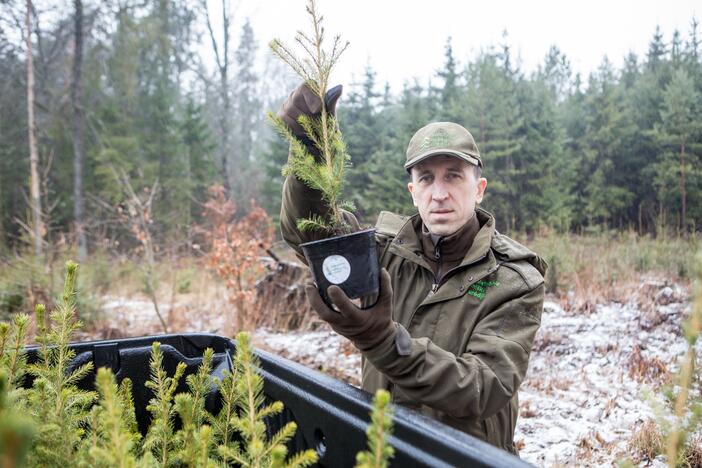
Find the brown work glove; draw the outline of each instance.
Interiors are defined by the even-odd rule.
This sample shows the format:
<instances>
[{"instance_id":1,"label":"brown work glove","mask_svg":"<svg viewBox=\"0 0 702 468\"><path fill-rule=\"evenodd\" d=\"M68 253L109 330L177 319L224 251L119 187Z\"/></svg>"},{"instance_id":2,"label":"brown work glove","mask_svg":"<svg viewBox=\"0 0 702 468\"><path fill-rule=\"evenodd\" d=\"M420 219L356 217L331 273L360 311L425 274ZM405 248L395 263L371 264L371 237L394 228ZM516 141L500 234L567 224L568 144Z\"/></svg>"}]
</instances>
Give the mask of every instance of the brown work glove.
<instances>
[{"instance_id":1,"label":"brown work glove","mask_svg":"<svg viewBox=\"0 0 702 468\"><path fill-rule=\"evenodd\" d=\"M278 115L298 138L306 138L304 130L298 121L299 115L317 116L321 113L322 107L321 99L304 83L301 83L289 96L282 106ZM325 99L326 109L328 113L334 116L337 103L343 89L342 85L337 85L326 92Z\"/></svg>"},{"instance_id":2,"label":"brown work glove","mask_svg":"<svg viewBox=\"0 0 702 468\"><path fill-rule=\"evenodd\" d=\"M310 284L306 285L306 293L312 307L323 320L330 324L333 330L349 339L361 351L369 350L380 344L386 339L396 333L397 325L392 319L392 301L393 293L389 274L385 268L380 271L380 288L378 300L375 305L366 309L359 308L350 300L339 286L333 285L327 289L327 293L332 302L339 310L338 312L329 308L322 299L315 285Z\"/></svg>"}]
</instances>

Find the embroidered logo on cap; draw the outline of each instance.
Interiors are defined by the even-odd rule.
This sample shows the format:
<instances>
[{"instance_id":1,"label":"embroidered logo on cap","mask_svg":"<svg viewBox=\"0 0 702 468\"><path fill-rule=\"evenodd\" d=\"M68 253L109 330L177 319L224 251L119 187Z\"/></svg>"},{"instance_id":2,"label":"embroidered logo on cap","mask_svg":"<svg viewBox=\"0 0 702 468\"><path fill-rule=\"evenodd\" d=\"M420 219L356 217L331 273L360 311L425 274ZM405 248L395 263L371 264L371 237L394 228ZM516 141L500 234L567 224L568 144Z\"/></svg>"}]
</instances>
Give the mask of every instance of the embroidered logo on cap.
<instances>
[{"instance_id":1,"label":"embroidered logo on cap","mask_svg":"<svg viewBox=\"0 0 702 468\"><path fill-rule=\"evenodd\" d=\"M455 140L454 136L448 133L445 129L439 128L430 136L425 137L422 141L420 148L421 151L432 149L441 148L445 148L449 147L453 144Z\"/></svg>"}]
</instances>

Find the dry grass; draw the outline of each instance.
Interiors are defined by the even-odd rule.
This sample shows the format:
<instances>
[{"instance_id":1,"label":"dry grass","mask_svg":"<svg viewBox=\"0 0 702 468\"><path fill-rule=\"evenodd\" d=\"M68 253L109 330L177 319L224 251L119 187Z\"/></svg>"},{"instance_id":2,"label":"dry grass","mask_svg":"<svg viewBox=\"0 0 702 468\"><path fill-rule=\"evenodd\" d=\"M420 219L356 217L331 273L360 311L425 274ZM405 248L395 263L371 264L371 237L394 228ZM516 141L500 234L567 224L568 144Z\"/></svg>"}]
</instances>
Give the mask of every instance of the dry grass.
<instances>
[{"instance_id":1,"label":"dry grass","mask_svg":"<svg viewBox=\"0 0 702 468\"><path fill-rule=\"evenodd\" d=\"M665 451L664 440L655 421L649 420L644 423L633 435L628 444L628 447L635 463L646 462L650 462L657 456L661 454Z\"/></svg>"},{"instance_id":2,"label":"dry grass","mask_svg":"<svg viewBox=\"0 0 702 468\"><path fill-rule=\"evenodd\" d=\"M559 234L544 232L530 240L514 236L548 261L550 269L547 275L547 290L552 293L565 309L585 313L593 311L597 304L608 302L627 302L638 295L642 303L653 299L647 295L648 291L640 291L642 276L664 278L668 281L687 286L694 269L694 256L684 253L697 251L700 243L696 237L688 240L674 238L656 239L627 232L590 235Z\"/></svg>"},{"instance_id":3,"label":"dry grass","mask_svg":"<svg viewBox=\"0 0 702 468\"><path fill-rule=\"evenodd\" d=\"M680 465L686 468L702 468L702 436L698 436L687 444L681 456Z\"/></svg>"},{"instance_id":4,"label":"dry grass","mask_svg":"<svg viewBox=\"0 0 702 468\"><path fill-rule=\"evenodd\" d=\"M647 358L642 353L642 349L640 345L636 345L631 354L628 363L628 372L630 377L640 382L651 382L659 384L667 383L670 379L671 375L666 366L658 357Z\"/></svg>"},{"instance_id":5,"label":"dry grass","mask_svg":"<svg viewBox=\"0 0 702 468\"><path fill-rule=\"evenodd\" d=\"M573 380L569 378L561 376L554 376L556 377L536 378L531 378L523 383L523 386L529 387L544 393L546 395L552 395L558 391L567 391L571 389L573 385Z\"/></svg>"},{"instance_id":6,"label":"dry grass","mask_svg":"<svg viewBox=\"0 0 702 468\"><path fill-rule=\"evenodd\" d=\"M578 441L576 458L579 464L588 465L586 464L599 465L601 460L597 459L603 452L607 452L612 449L612 444L607 442L600 434L598 431L591 431Z\"/></svg>"}]
</instances>

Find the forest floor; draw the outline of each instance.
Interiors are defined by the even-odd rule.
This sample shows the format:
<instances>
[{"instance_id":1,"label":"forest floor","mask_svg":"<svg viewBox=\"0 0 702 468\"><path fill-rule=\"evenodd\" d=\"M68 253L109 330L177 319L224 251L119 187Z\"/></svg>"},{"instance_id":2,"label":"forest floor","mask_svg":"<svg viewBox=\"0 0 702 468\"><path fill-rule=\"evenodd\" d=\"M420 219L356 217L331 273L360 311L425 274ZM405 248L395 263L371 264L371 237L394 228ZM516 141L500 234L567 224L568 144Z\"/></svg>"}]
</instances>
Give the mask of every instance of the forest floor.
<instances>
[{"instance_id":1,"label":"forest floor","mask_svg":"<svg viewBox=\"0 0 702 468\"><path fill-rule=\"evenodd\" d=\"M629 443L645 422L656 418L652 409L663 385L669 383L687 347L680 328L690 308L689 288L657 279L643 277L627 303L614 302L596 305L587 312L574 312L567 299L547 298L542 318L542 324L535 341L527 377L520 388L520 412L515 437L522 459L539 466L610 466L620 460L630 458L638 462L664 466L661 458L643 462ZM253 333L255 345L357 386L360 382L360 356L349 342L322 325L314 331L279 331L260 328ZM103 298L101 333L93 339L163 333L151 304L147 299L129 299L109 296ZM185 295L162 307L162 313L177 324L177 331L223 333L226 303L220 295L225 292L214 290L209 304ZM702 357L702 346L697 350Z\"/></svg>"}]
</instances>

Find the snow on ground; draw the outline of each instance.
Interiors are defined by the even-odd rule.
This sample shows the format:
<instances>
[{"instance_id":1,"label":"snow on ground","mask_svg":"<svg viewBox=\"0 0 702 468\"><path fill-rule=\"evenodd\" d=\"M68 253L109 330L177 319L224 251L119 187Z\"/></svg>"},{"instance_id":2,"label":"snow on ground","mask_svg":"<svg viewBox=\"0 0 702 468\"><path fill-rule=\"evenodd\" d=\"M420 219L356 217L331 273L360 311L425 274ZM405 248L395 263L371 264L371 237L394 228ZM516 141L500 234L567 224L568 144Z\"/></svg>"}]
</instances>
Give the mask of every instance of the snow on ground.
<instances>
[{"instance_id":1,"label":"snow on ground","mask_svg":"<svg viewBox=\"0 0 702 468\"><path fill-rule=\"evenodd\" d=\"M643 397L647 388L653 388L665 375L664 369L674 369L677 360L687 349L679 330L680 316L684 306L679 303L657 308L663 321L650 330L642 329L641 311L632 304L608 304L600 306L590 315L570 315L554 302L546 302L542 319L542 325L531 358L527 377L520 390L520 415L514 439L521 448L521 457L540 466L584 464L609 465L627 455L627 443L633 432L645 421L654 417L648 400Z\"/></svg>"},{"instance_id":2,"label":"snow on ground","mask_svg":"<svg viewBox=\"0 0 702 468\"><path fill-rule=\"evenodd\" d=\"M262 329L256 331L253 336L254 345L303 364L314 369L334 376L356 386L360 386L361 376L361 356L349 341L327 328L319 331L305 332L293 332L279 333L274 331Z\"/></svg>"},{"instance_id":3,"label":"snow on ground","mask_svg":"<svg viewBox=\"0 0 702 468\"><path fill-rule=\"evenodd\" d=\"M99 333L96 339L107 339L136 336L141 336L165 333L154 307L153 303L147 299L135 299L113 296L104 296L100 307L102 320L97 326ZM224 334L227 311L226 299L216 298L211 302L204 303L200 300L184 297L177 302L169 303L159 303L158 307L162 317L170 325L169 329L173 332L194 332Z\"/></svg>"},{"instance_id":4,"label":"snow on ground","mask_svg":"<svg viewBox=\"0 0 702 468\"><path fill-rule=\"evenodd\" d=\"M522 459L539 466L609 466L630 455L627 444L633 433L644 421L654 418L647 392L653 394L669 373L675 371L677 361L688 349L680 332L681 317L689 305L681 288L654 284L655 289L661 288L651 297L651 308L644 310L633 302L626 304L613 303L597 306L594 312L588 315L566 312L557 302L546 302L542 318L542 325L535 341L527 377L520 390L520 414L515 435ZM279 333L263 330L254 335L260 346L316 369L333 374L355 385L359 384L360 357L350 349L348 341L329 331ZM653 460L653 466L666 466L661 460ZM650 289L652 284L642 284L641 289Z\"/></svg>"},{"instance_id":5,"label":"snow on ground","mask_svg":"<svg viewBox=\"0 0 702 468\"><path fill-rule=\"evenodd\" d=\"M677 367L677 361L685 353L686 345L680 329L684 313L689 310L689 299L680 287L655 281L643 281L639 293L627 304L611 303L597 306L589 315L564 310L557 302L546 301L541 327L535 341L527 377L520 388L520 414L515 435L522 459L539 466L609 466L630 455L627 444L635 430L654 416L645 393L653 394ZM356 385L360 384L360 356L348 341L327 328L307 332L258 330L253 335L255 345ZM126 336L161 332L151 302L108 298L103 306L107 324ZM178 331L205 331L223 333L223 313L215 313L212 306L173 304L174 319L179 321ZM162 313L167 316L171 308L163 306ZM653 466L664 466L660 460L654 460ZM702 356L702 342L697 352Z\"/></svg>"}]
</instances>

